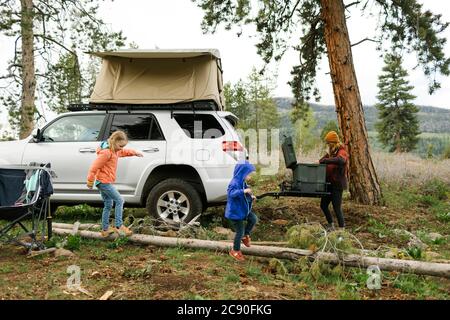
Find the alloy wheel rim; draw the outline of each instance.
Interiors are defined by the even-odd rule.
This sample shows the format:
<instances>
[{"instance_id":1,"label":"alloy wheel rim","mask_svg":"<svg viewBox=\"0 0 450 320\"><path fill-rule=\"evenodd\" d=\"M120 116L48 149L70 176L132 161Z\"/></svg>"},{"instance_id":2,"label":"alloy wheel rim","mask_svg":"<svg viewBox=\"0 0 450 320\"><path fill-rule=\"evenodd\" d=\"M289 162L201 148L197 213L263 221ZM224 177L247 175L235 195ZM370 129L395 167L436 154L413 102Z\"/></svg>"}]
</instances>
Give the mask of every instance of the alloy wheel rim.
<instances>
[{"instance_id":1,"label":"alloy wheel rim","mask_svg":"<svg viewBox=\"0 0 450 320\"><path fill-rule=\"evenodd\" d=\"M167 222L172 222L179 223L185 220L190 210L190 203L186 195L179 191L171 190L164 193L158 198L157 205L157 212L159 217L163 220Z\"/></svg>"}]
</instances>

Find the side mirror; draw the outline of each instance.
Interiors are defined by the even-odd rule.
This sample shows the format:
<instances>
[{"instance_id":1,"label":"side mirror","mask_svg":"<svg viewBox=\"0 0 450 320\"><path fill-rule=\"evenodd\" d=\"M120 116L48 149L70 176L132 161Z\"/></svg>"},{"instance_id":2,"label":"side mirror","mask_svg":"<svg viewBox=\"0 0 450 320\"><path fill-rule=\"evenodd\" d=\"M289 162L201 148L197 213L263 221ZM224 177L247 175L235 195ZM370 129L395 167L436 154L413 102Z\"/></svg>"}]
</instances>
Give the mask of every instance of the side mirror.
<instances>
[{"instance_id":1,"label":"side mirror","mask_svg":"<svg viewBox=\"0 0 450 320\"><path fill-rule=\"evenodd\" d=\"M40 129L35 130L37 131L33 131L33 142L38 143L41 141L42 141L42 134Z\"/></svg>"}]
</instances>

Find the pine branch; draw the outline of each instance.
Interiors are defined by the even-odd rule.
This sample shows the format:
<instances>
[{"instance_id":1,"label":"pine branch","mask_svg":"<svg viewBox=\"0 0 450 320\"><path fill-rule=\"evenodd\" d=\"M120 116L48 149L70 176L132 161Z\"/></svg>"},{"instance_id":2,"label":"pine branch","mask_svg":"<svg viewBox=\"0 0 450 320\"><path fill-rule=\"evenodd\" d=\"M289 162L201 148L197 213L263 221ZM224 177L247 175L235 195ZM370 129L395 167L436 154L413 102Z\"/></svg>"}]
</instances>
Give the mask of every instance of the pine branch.
<instances>
[{"instance_id":1,"label":"pine branch","mask_svg":"<svg viewBox=\"0 0 450 320\"><path fill-rule=\"evenodd\" d=\"M381 42L373 39L367 38L366 38L364 39L363 39L353 44L351 44L351 48L352 47L356 46L364 42L369 41L376 43L380 43Z\"/></svg>"},{"instance_id":2,"label":"pine branch","mask_svg":"<svg viewBox=\"0 0 450 320\"><path fill-rule=\"evenodd\" d=\"M62 5L64 6L66 5L65 2L69 2L73 4L73 6L77 9L84 15L88 17L92 22L96 23L99 28L103 22L99 19L93 16L88 12L81 6L78 6L79 1L75 0L62 0Z\"/></svg>"},{"instance_id":3,"label":"pine branch","mask_svg":"<svg viewBox=\"0 0 450 320\"><path fill-rule=\"evenodd\" d=\"M345 5L345 9L349 9L348 8L353 6L356 5L357 5L361 3L361 1L355 1L349 4Z\"/></svg>"},{"instance_id":4,"label":"pine branch","mask_svg":"<svg viewBox=\"0 0 450 320\"><path fill-rule=\"evenodd\" d=\"M14 76L14 74L7 74L9 75L0 76L0 79L7 79L15 77Z\"/></svg>"},{"instance_id":5,"label":"pine branch","mask_svg":"<svg viewBox=\"0 0 450 320\"><path fill-rule=\"evenodd\" d=\"M52 42L69 52L76 56L77 55L76 52L68 48L63 44L56 40L52 38L42 34L36 34L33 36L38 37L44 40L46 40Z\"/></svg>"},{"instance_id":6,"label":"pine branch","mask_svg":"<svg viewBox=\"0 0 450 320\"><path fill-rule=\"evenodd\" d=\"M293 9L290 15L289 14L289 19L290 21L293 16L298 6L301 1L299 0L298 0L296 4L295 4Z\"/></svg>"}]
</instances>

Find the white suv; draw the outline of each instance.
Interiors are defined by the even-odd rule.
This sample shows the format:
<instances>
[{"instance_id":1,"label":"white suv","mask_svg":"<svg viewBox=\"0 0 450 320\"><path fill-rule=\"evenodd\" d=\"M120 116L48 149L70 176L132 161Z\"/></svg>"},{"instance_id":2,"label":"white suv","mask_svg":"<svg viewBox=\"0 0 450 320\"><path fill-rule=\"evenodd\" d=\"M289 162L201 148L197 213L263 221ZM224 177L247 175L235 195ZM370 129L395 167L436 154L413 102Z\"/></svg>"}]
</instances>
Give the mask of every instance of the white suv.
<instances>
[{"instance_id":1,"label":"white suv","mask_svg":"<svg viewBox=\"0 0 450 320\"><path fill-rule=\"evenodd\" d=\"M234 167L237 161L246 157L246 153L234 128L237 119L231 112L215 111L211 102L196 102L187 104L144 106L98 107L89 111L75 111L63 114L47 124L34 135L18 141L0 142L0 164L27 164L31 162L50 163L57 176L53 181L55 193L52 198L52 204L101 204L102 200L97 190L89 190L86 186L86 178L89 167L96 157L96 149L114 130L124 130L130 139L127 147L141 151L145 157L135 157L121 158L118 165L117 179L115 185L125 200L126 205L145 207L152 216L170 222L187 222L210 206L225 203L227 186L232 177Z\"/></svg>"}]
</instances>

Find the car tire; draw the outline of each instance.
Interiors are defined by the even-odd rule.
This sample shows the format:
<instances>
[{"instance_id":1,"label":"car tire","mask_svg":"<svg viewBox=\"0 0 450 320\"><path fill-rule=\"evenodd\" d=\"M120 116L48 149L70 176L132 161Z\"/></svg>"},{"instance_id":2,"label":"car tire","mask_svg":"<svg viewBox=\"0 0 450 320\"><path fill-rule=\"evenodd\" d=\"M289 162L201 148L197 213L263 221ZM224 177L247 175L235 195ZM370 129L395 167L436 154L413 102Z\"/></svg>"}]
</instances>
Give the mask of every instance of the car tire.
<instances>
[{"instance_id":1,"label":"car tire","mask_svg":"<svg viewBox=\"0 0 450 320\"><path fill-rule=\"evenodd\" d=\"M146 203L146 209L151 216L159 221L178 224L182 222L187 223L193 219L197 215L202 213L202 202L199 194L192 184L180 179L167 179L154 186L148 195Z\"/></svg>"}]
</instances>

